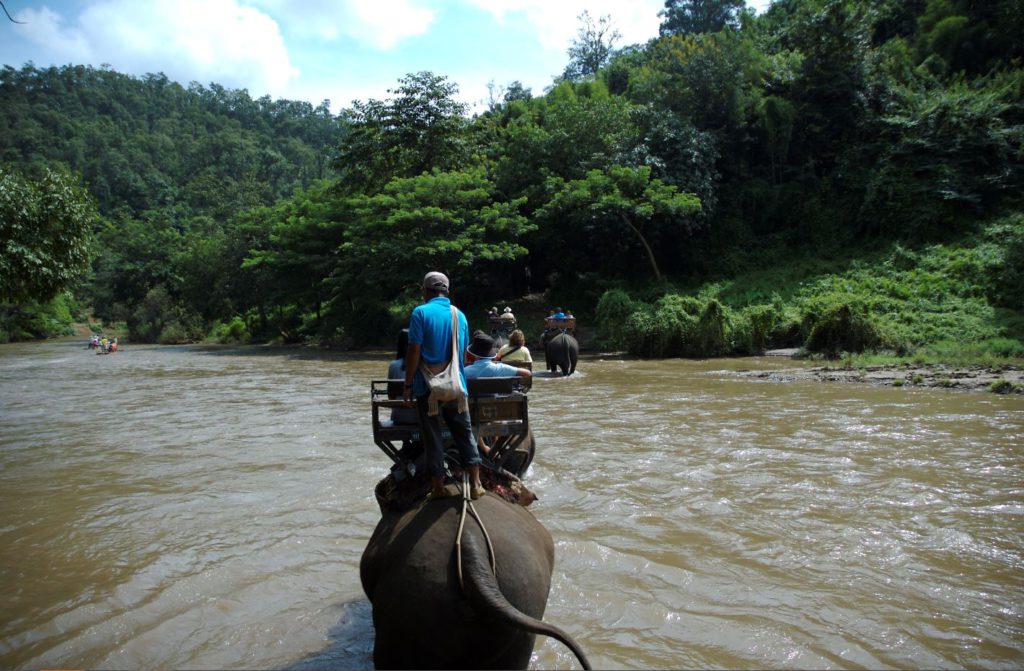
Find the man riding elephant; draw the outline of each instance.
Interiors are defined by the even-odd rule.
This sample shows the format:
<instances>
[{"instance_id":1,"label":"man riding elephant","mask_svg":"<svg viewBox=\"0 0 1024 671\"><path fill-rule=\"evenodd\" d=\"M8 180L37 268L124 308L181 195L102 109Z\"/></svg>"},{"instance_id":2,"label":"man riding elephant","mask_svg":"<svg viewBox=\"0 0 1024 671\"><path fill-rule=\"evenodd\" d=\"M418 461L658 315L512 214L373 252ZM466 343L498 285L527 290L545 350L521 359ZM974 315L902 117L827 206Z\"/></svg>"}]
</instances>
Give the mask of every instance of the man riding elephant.
<instances>
[{"instance_id":1,"label":"man riding elephant","mask_svg":"<svg viewBox=\"0 0 1024 671\"><path fill-rule=\"evenodd\" d=\"M571 375L575 370L578 358L579 348L578 342L573 335L576 323L575 318L564 312L560 307L554 309L545 320L545 329L541 337L540 344L545 353L545 362L547 370L554 372L560 369L562 376Z\"/></svg>"},{"instance_id":2,"label":"man riding elephant","mask_svg":"<svg viewBox=\"0 0 1024 671\"><path fill-rule=\"evenodd\" d=\"M469 328L465 315L451 304L449 297L449 279L441 272L428 272L424 278L422 285L424 303L413 309L409 327L404 386L404 400L411 405L414 398L419 415L429 474L432 482L431 499L439 499L457 493L444 485L445 468L443 439L440 418L444 418L460 455L462 465L469 472L472 498L479 498L485 491L481 484L479 471L481 460L473 434L466 396L463 354L469 343ZM451 375L457 375L461 384L462 398L438 403L431 401L431 394L424 373L420 368L421 362L431 375L441 375L451 365Z\"/></svg>"}]
</instances>

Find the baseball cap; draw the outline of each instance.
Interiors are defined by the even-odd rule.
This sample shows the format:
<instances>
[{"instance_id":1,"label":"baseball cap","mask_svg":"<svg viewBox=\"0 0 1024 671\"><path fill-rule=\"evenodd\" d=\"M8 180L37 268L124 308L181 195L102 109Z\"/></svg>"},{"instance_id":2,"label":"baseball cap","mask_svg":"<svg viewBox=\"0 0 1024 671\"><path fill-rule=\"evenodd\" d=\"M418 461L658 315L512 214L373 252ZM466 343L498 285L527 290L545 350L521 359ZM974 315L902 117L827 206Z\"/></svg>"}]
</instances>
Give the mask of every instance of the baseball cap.
<instances>
[{"instance_id":1,"label":"baseball cap","mask_svg":"<svg viewBox=\"0 0 1024 671\"><path fill-rule=\"evenodd\" d=\"M445 275L439 272L434 271L427 273L423 280L422 289L439 290L447 291L449 288L449 280Z\"/></svg>"}]
</instances>

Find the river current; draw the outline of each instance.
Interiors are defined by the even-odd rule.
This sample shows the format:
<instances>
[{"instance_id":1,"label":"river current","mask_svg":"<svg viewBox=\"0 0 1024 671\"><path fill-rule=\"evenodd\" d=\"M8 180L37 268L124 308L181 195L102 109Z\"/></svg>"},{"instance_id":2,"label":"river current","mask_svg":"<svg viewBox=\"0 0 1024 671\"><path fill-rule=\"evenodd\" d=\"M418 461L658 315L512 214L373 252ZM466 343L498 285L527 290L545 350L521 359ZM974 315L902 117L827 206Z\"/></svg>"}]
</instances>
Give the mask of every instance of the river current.
<instances>
[{"instance_id":1,"label":"river current","mask_svg":"<svg viewBox=\"0 0 1024 671\"><path fill-rule=\"evenodd\" d=\"M800 365L788 360L643 361L591 354L570 378L538 377L528 398L538 455L525 480L541 498L529 508L555 538L556 564L546 618L574 635L597 668L1019 668L1024 658L1024 398L986 393L812 382L779 383L738 377L734 371ZM0 668L296 669L372 667L373 626L358 575L359 557L379 516L372 489L390 465L371 440L369 380L385 377L389 352L328 353L297 349L127 345L115 355L97 355L78 341L0 345ZM569 668L577 663L560 643L539 637L532 668Z\"/></svg>"}]
</instances>

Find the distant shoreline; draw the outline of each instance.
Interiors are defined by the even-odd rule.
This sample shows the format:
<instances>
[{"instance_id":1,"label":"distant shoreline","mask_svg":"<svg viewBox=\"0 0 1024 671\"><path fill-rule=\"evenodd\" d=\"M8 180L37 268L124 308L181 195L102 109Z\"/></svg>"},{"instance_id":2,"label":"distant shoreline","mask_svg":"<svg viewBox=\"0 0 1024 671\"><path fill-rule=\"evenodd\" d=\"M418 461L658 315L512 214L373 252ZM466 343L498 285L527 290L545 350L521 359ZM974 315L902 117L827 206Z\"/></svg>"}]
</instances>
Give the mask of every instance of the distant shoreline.
<instances>
[{"instance_id":1,"label":"distant shoreline","mask_svg":"<svg viewBox=\"0 0 1024 671\"><path fill-rule=\"evenodd\" d=\"M965 366L950 366L939 364L890 364L855 367L832 367L828 366L772 370L755 370L737 371L740 376L779 382L808 381L859 383L908 388L940 388L967 391L988 391L1007 394L1024 394L1024 368L1012 365L992 367L979 365Z\"/></svg>"}]
</instances>

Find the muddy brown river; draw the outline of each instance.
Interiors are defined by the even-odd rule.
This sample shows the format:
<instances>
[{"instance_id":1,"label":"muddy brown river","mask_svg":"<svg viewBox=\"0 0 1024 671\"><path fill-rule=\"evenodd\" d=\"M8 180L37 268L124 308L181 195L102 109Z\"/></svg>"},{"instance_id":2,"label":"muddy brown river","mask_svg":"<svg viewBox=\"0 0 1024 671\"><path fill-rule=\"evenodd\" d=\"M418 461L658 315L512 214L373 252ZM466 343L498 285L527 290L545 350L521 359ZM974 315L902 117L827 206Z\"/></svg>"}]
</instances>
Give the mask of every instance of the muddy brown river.
<instances>
[{"instance_id":1,"label":"muddy brown river","mask_svg":"<svg viewBox=\"0 0 1024 671\"><path fill-rule=\"evenodd\" d=\"M539 453L526 479L541 499L530 508L556 540L556 565L546 618L574 635L597 668L1018 668L1024 664L1024 396L812 382L781 383L743 378L733 371L794 365L788 360L641 361L585 355L572 378L537 378L528 401ZM373 626L357 573L360 554L379 516L372 489L389 465L371 440L368 382L385 376L389 352L341 354L262 348L131 346L114 355L98 356L77 341L0 345L0 668L296 669L372 667ZM539 637L531 668L579 668L559 643Z\"/></svg>"}]
</instances>

